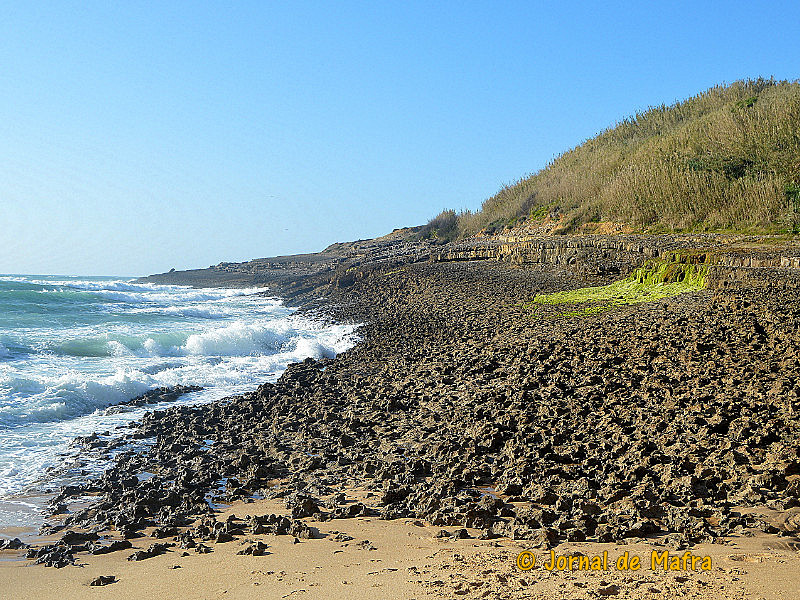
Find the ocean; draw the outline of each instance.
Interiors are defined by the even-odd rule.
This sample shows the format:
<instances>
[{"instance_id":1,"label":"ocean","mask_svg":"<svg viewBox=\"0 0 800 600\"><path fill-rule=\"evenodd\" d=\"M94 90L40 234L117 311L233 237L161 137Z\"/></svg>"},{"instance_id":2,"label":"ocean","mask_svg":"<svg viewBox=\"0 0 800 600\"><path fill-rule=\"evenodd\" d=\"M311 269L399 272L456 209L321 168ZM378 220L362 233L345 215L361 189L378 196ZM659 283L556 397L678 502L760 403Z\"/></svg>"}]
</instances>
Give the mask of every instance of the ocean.
<instances>
[{"instance_id":1,"label":"ocean","mask_svg":"<svg viewBox=\"0 0 800 600\"><path fill-rule=\"evenodd\" d=\"M0 275L0 527L33 527L41 521L41 507L47 493L71 482L100 474L110 460L88 455L70 443L77 436L108 431L111 436L123 434L125 425L140 418L145 412L177 404L205 403L255 389L260 383L276 380L289 363L312 357L332 357L356 343L356 326L325 323L295 314L295 310L260 289L205 289L137 283L121 278ZM202 386L204 390L183 395L178 401L137 408L116 406L153 388L180 384Z\"/></svg>"}]
</instances>

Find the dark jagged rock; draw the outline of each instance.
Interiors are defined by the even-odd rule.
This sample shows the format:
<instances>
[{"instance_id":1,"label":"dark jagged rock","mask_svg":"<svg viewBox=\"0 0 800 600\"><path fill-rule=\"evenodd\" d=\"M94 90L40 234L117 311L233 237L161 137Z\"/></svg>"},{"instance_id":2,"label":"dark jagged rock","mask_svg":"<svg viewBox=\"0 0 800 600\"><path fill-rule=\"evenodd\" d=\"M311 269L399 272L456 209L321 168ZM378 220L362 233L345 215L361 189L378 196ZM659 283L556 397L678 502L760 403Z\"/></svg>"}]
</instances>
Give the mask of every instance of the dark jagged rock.
<instances>
[{"instance_id":1,"label":"dark jagged rock","mask_svg":"<svg viewBox=\"0 0 800 600\"><path fill-rule=\"evenodd\" d=\"M168 543L156 543L151 545L145 550L139 550L128 557L127 561L139 561L143 560L164 554L168 551L169 548L174 546L174 544Z\"/></svg>"},{"instance_id":2,"label":"dark jagged rock","mask_svg":"<svg viewBox=\"0 0 800 600\"><path fill-rule=\"evenodd\" d=\"M151 537L153 537L161 539L178 535L179 531L177 527L173 526L163 526L155 528L151 534Z\"/></svg>"},{"instance_id":3,"label":"dark jagged rock","mask_svg":"<svg viewBox=\"0 0 800 600\"><path fill-rule=\"evenodd\" d=\"M312 516L320 512L317 502L310 496L303 494L295 494L286 499L286 507L291 510L291 516L295 519Z\"/></svg>"},{"instance_id":4,"label":"dark jagged rock","mask_svg":"<svg viewBox=\"0 0 800 600\"><path fill-rule=\"evenodd\" d=\"M122 550L130 549L133 545L127 540L115 540L108 544L97 543L89 545L89 552L94 555L99 555L106 554Z\"/></svg>"},{"instance_id":5,"label":"dark jagged rock","mask_svg":"<svg viewBox=\"0 0 800 600\"><path fill-rule=\"evenodd\" d=\"M181 396L185 394L202 390L202 387L192 385L188 386L182 385L177 385L168 387L161 387L150 390L134 398L114 406L122 406L135 407L164 402L174 402Z\"/></svg>"},{"instance_id":6,"label":"dark jagged rock","mask_svg":"<svg viewBox=\"0 0 800 600\"><path fill-rule=\"evenodd\" d=\"M268 545L260 541L249 543L241 550L237 552L238 555L242 555L263 556L269 554L267 551Z\"/></svg>"},{"instance_id":7,"label":"dark jagged rock","mask_svg":"<svg viewBox=\"0 0 800 600\"><path fill-rule=\"evenodd\" d=\"M479 529L481 538L508 536L545 549L567 541L597 540L613 542L659 536L679 546L707 542L751 528L796 534L796 522L788 519L779 527L732 510L730 506L769 506L784 512L800 507L800 294L790 267L763 266L708 290L577 318L561 316L562 307L542 306L534 313L525 306L535 295L611 281L606 275L547 270L540 265L521 268L489 261L395 262L361 263L345 286L329 279L340 267L327 274L327 315L338 320L363 323L359 345L333 359L310 359L291 365L279 379L252 392L207 406L177 406L148 414L129 431L126 441L153 439L141 452L121 451L102 478L59 493L61 503L92 490L97 500L68 517L71 531L115 529L127 538L151 528L200 553L209 548L202 543L263 534L315 537L316 531L300 520L364 517L424 519L438 527ZM267 515L218 522L211 505L252 496L284 499L292 517ZM357 502L341 492L354 484L368 491ZM625 252L634 253L635 240L628 240ZM758 276L764 285L749 285Z\"/></svg>"},{"instance_id":8,"label":"dark jagged rock","mask_svg":"<svg viewBox=\"0 0 800 600\"><path fill-rule=\"evenodd\" d=\"M75 563L74 551L71 547L61 542L54 544L47 544L41 547L27 549L26 558L31 559L35 559L35 563L50 567L62 568Z\"/></svg>"},{"instance_id":9,"label":"dark jagged rock","mask_svg":"<svg viewBox=\"0 0 800 600\"><path fill-rule=\"evenodd\" d=\"M24 543L18 538L12 539L0 540L0 550L13 550L24 549L28 548L28 545Z\"/></svg>"},{"instance_id":10,"label":"dark jagged rock","mask_svg":"<svg viewBox=\"0 0 800 600\"><path fill-rule=\"evenodd\" d=\"M77 545L98 540L100 536L95 532L77 532L69 530L62 534L61 539L62 542L68 545Z\"/></svg>"}]
</instances>

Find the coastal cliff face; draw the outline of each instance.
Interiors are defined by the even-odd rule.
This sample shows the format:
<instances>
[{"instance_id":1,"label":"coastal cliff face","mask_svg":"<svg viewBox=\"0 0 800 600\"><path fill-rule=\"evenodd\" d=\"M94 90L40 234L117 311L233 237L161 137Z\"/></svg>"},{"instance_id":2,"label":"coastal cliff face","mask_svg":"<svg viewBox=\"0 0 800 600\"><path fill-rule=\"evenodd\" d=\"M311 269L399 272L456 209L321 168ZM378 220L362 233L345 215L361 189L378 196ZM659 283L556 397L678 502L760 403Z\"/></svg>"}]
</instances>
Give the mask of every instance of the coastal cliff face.
<instances>
[{"instance_id":1,"label":"coastal cliff face","mask_svg":"<svg viewBox=\"0 0 800 600\"><path fill-rule=\"evenodd\" d=\"M699 235L601 235L533 237L499 236L495 238L480 238L449 246L431 257L438 262L481 260L495 260L513 264L560 268L588 278L610 276L624 276L651 259L706 265L708 269L707 284L710 289L723 289L740 286L763 288L800 289L800 244L794 241L766 237L728 236L703 234Z\"/></svg>"},{"instance_id":2,"label":"coastal cliff face","mask_svg":"<svg viewBox=\"0 0 800 600\"><path fill-rule=\"evenodd\" d=\"M465 241L440 245L413 239L417 229L402 229L380 238L335 244L318 253L258 259L241 263L224 262L200 270L171 272L147 277L143 281L200 286L241 286L264 285L287 297L309 297L325 293L325 289L347 287L377 271L423 262L496 261L516 266L566 271L592 282L625 276L651 259L707 265L708 269L707 286L712 289L723 289L741 286L800 289L800 241L777 237L707 234L683 235L530 235L510 233L504 235L476 237Z\"/></svg>"}]
</instances>

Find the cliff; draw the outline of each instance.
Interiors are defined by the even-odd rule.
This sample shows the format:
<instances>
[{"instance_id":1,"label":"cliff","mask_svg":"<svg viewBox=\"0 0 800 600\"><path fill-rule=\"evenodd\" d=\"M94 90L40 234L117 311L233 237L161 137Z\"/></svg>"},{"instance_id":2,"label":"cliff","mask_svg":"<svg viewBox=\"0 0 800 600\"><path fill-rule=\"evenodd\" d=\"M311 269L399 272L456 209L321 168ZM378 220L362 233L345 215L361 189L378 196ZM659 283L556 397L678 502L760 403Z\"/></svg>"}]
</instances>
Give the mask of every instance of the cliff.
<instances>
[{"instance_id":1,"label":"cliff","mask_svg":"<svg viewBox=\"0 0 800 600\"><path fill-rule=\"evenodd\" d=\"M414 230L405 229L380 238L335 244L318 253L262 258L240 263L224 262L201 270L177 271L150 276L140 281L197 286L266 286L277 295L292 298L325 296L331 288L347 287L375 272L384 272L417 262L496 261L513 266L568 271L589 282L623 277L650 259L708 265L708 286L714 290L740 286L800 288L800 241L785 237L704 234L682 235L532 235L509 233L504 235L476 237L465 241L438 245L425 240L414 240Z\"/></svg>"}]
</instances>

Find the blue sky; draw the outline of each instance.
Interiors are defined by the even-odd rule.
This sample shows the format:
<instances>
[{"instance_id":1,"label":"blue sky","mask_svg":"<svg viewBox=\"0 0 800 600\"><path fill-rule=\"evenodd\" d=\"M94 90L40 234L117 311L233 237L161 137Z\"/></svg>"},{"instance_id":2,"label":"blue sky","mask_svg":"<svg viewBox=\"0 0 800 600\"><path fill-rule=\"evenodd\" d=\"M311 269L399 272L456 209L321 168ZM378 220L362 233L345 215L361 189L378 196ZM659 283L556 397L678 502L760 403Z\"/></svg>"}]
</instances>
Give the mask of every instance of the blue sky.
<instances>
[{"instance_id":1,"label":"blue sky","mask_svg":"<svg viewBox=\"0 0 800 600\"><path fill-rule=\"evenodd\" d=\"M760 76L794 79L800 77L800 2L504 3L252 2L224 3L160 2L156 3L0 3L0 272L137 275L272 255L320 250L331 242L378 236L396 227L422 224L444 208L475 209L502 185L543 167L553 157L639 109L680 100L721 82Z\"/></svg>"}]
</instances>

